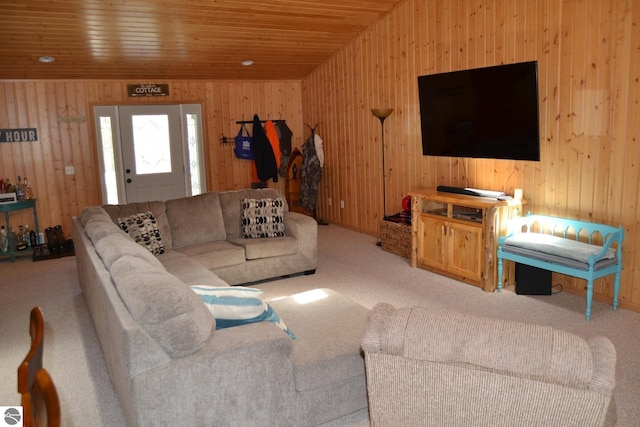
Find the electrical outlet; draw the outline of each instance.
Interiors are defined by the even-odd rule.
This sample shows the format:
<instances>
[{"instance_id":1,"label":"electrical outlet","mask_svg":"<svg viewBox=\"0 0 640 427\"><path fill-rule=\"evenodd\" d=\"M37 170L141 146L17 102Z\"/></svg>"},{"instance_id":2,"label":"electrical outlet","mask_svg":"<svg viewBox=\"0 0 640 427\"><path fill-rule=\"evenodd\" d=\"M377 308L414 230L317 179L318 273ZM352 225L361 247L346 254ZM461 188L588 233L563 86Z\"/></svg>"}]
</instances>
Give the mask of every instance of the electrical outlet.
<instances>
[{"instance_id":1,"label":"electrical outlet","mask_svg":"<svg viewBox=\"0 0 640 427\"><path fill-rule=\"evenodd\" d=\"M72 166L66 166L65 169L65 174L68 175L73 175L75 173L74 168L74 166L70 165Z\"/></svg>"},{"instance_id":2,"label":"electrical outlet","mask_svg":"<svg viewBox=\"0 0 640 427\"><path fill-rule=\"evenodd\" d=\"M341 209L344 209L344 200L342 200L341 199L340 204Z\"/></svg>"}]
</instances>

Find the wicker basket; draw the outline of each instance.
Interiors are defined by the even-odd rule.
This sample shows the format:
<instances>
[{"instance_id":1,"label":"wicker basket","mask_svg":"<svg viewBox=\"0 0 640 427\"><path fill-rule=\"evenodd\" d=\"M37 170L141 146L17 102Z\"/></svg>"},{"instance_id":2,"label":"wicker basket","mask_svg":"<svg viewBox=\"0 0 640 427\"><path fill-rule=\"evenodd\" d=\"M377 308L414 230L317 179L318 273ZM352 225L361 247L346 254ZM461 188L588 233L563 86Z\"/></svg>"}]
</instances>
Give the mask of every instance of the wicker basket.
<instances>
[{"instance_id":1,"label":"wicker basket","mask_svg":"<svg viewBox=\"0 0 640 427\"><path fill-rule=\"evenodd\" d=\"M383 250L387 251L406 258L410 258L411 252L411 225L383 220L380 223L380 234L381 246Z\"/></svg>"}]
</instances>

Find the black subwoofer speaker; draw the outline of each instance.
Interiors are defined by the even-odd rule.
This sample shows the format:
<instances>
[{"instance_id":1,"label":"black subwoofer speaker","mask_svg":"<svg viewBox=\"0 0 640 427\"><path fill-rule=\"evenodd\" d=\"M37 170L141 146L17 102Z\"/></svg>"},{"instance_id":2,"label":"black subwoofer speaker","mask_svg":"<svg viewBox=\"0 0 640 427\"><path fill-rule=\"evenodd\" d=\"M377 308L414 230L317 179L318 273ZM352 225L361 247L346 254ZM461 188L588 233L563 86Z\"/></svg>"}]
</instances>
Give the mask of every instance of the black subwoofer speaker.
<instances>
[{"instance_id":1,"label":"black subwoofer speaker","mask_svg":"<svg viewBox=\"0 0 640 427\"><path fill-rule=\"evenodd\" d=\"M516 263L515 275L516 285L515 290L517 295L551 295L552 279L552 272L550 271L527 265Z\"/></svg>"}]
</instances>

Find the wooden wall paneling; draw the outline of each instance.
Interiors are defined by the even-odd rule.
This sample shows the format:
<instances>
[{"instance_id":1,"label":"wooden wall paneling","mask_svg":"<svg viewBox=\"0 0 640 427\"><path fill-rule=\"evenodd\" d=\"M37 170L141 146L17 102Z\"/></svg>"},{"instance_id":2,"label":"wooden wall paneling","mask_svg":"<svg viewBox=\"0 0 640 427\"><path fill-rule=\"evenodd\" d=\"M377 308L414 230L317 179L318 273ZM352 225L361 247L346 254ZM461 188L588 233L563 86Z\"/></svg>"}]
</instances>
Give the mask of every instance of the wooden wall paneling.
<instances>
[{"instance_id":1,"label":"wooden wall paneling","mask_svg":"<svg viewBox=\"0 0 640 427\"><path fill-rule=\"evenodd\" d=\"M17 181L17 175L21 174L21 168L17 167L23 160L23 146L27 144L31 144L31 142L9 142L5 143L0 143L2 150L3 159L2 164L5 168L5 172L0 172L0 177L7 179L7 177L14 186ZM9 124L5 128L14 128L31 127L22 124L25 123L20 120L20 104L19 100L22 96L17 88L11 88L4 93L7 98L6 119ZM25 213L21 212L11 213L10 222L13 231L17 231L18 224L23 224L27 217ZM0 222L4 226L4 217Z\"/></svg>"},{"instance_id":2,"label":"wooden wall paneling","mask_svg":"<svg viewBox=\"0 0 640 427\"><path fill-rule=\"evenodd\" d=\"M206 183L206 189L210 191L214 190L214 183L220 181L220 177L222 170L218 167L213 167L213 153L216 147L220 145L220 138L224 136L229 137L235 136L228 132L225 136L225 130L220 126L216 126L218 132L214 134L210 134L205 131L205 126L210 123L222 123L222 113L220 110L223 95L213 82L205 82L203 98L206 102L203 106L203 133L204 149L203 156L205 160L205 167L208 172L205 179Z\"/></svg>"},{"instance_id":3,"label":"wooden wall paneling","mask_svg":"<svg viewBox=\"0 0 640 427\"><path fill-rule=\"evenodd\" d=\"M428 31L428 20L425 19L427 8L420 8L418 4L418 0L408 0L411 6L409 22L413 21L410 26L412 33L410 36L411 47L408 52L410 60L409 68L415 70L415 73L410 76L410 82L413 86L413 93L410 92L409 98L410 108L408 112L409 122L409 127L406 131L406 137L410 148L407 154L409 158L409 167L406 177L406 183L407 187L403 187L403 193L414 181L416 188L424 183L427 178L422 164L421 137L421 132L419 116L420 109L419 104L417 78L426 73L428 59L425 54L426 48L425 38L421 35Z\"/></svg>"},{"instance_id":4,"label":"wooden wall paneling","mask_svg":"<svg viewBox=\"0 0 640 427\"><path fill-rule=\"evenodd\" d=\"M514 188L523 188L528 204L525 211L624 224L626 232L623 306L640 308L640 292L631 285L639 273L635 256L638 207L637 168L632 165L639 153L632 141L636 131L631 123L637 122L639 90L632 83L640 66L632 61L632 47L638 44L640 30L632 25L634 16L640 16L639 6L627 0L617 0L612 3L600 0L555 2L551 0L528 0L524 2L462 0L429 2L408 0L360 35L371 44L370 57L355 56L363 65L337 72L330 66L321 66L304 81L303 97L316 114L325 114L313 99L325 83L343 87L350 82L366 81L373 100L384 100L387 95L394 114L385 125L387 141L399 141L386 156L390 166L386 209L391 214L397 196L411 190L443 184L471 186L500 189L511 193ZM541 162L531 162L482 159L457 159L422 156L417 91L414 80L420 75L537 59L540 102ZM338 209L335 217L330 210L329 220L374 234L378 230L374 222L342 215ZM606 300L612 292L606 280L596 285L598 298ZM572 279L559 278L572 292L581 293L585 285ZM322 101L337 108L357 108L337 97ZM330 59L328 63L343 63L350 50L345 48ZM376 192L363 177L356 177L355 186ZM336 182L334 191L345 192L354 182ZM347 117L341 127L359 126L359 119ZM372 132L365 123L362 133ZM346 170L335 173L351 177ZM339 162L326 167L343 167Z\"/></svg>"},{"instance_id":5,"label":"wooden wall paneling","mask_svg":"<svg viewBox=\"0 0 640 427\"><path fill-rule=\"evenodd\" d=\"M615 35L613 31L614 25L612 13L612 5L605 2L600 4L600 9L598 13L600 20L597 31L592 31L596 34L592 40L592 46L598 46L595 50L590 52L591 56L589 66L594 74L596 81L593 88L597 97L595 106L593 131L597 139L595 158L595 186L593 190L594 200L594 217L601 221L607 221L608 200L606 196L609 183L609 172L611 161L610 152L611 118L612 112L611 105L612 93L611 89L612 85L611 79L613 66L606 58L610 58L613 52L612 47L614 45ZM590 28L594 28L591 24Z\"/></svg>"},{"instance_id":6,"label":"wooden wall paneling","mask_svg":"<svg viewBox=\"0 0 640 427\"><path fill-rule=\"evenodd\" d=\"M388 46L389 72L388 87L386 91L388 98L385 104L394 109L393 113L385 120L385 162L387 179L386 210L387 215L398 212L400 204L400 187L402 179L401 175L403 168L403 158L406 152L403 142L403 135L400 131L403 127L406 114L407 102L399 102L406 99L406 82L408 70L406 64L407 36L405 14L407 5L404 1L397 8L395 13L388 16L389 31ZM382 220L383 212L379 212Z\"/></svg>"},{"instance_id":7,"label":"wooden wall paneling","mask_svg":"<svg viewBox=\"0 0 640 427\"><path fill-rule=\"evenodd\" d=\"M421 63L418 53L420 44L419 27L415 25L409 25L406 56L407 58L407 93L406 98L407 102L405 120L406 126L398 130L396 137L402 135L405 147L404 154L405 159L404 166L402 173L402 183L398 191L401 198L405 197L408 193L407 189L416 181L415 177L418 170L418 162L421 156L421 134L419 116L419 110L417 76L420 75ZM415 1L407 1L406 18L406 22L411 22L417 17L421 17L421 14L416 12ZM398 211L402 209L401 205Z\"/></svg>"},{"instance_id":8,"label":"wooden wall paneling","mask_svg":"<svg viewBox=\"0 0 640 427\"><path fill-rule=\"evenodd\" d=\"M625 241L624 245L625 273L632 278L632 286L625 287L620 298L624 301L632 303L640 311L640 293L637 285L640 274L638 270L638 251L640 240L638 236L638 198L640 192L638 188L638 145L639 137L637 127L639 112L640 89L638 85L640 74L640 64L638 60L637 48L640 43L640 30L632 18L640 16L640 6L635 2L619 2L615 12L615 20L620 24L615 35L615 70L613 78L615 83L613 111L626 111L628 114L613 114L614 136L612 140L612 154L616 167L612 179L611 188L622 188L610 196L610 201L614 208L612 212L612 220L621 222L625 227Z\"/></svg>"},{"instance_id":9,"label":"wooden wall paneling","mask_svg":"<svg viewBox=\"0 0 640 427\"><path fill-rule=\"evenodd\" d=\"M375 179L375 171L372 158L375 147L375 141L365 129L371 129L371 116L366 107L369 103L366 99L367 90L366 86L367 82L363 79L353 79L352 84L352 106L351 111L355 125L350 130L354 143L357 148L356 155L358 174L368 181ZM350 76L366 75L364 58L369 55L364 53L369 46L365 38L360 38L346 47L350 52L349 68L353 70ZM372 218L371 209L373 205L373 191L357 191L356 213L359 218ZM341 121L339 126L343 126L347 121Z\"/></svg>"},{"instance_id":10,"label":"wooden wall paneling","mask_svg":"<svg viewBox=\"0 0 640 427\"><path fill-rule=\"evenodd\" d=\"M479 23L483 18L483 12L482 7L478 4L478 0L469 0L467 13L466 34L467 47L466 52L466 62L468 68L479 68L479 58L483 50L482 41L482 32L478 31Z\"/></svg>"},{"instance_id":11,"label":"wooden wall paneling","mask_svg":"<svg viewBox=\"0 0 640 427\"><path fill-rule=\"evenodd\" d=\"M602 142L606 142L601 127L601 122L605 121L609 113L602 100L604 91L600 89L601 69L607 69L606 65L598 60L602 43L599 41L608 39L607 33L609 24L606 18L607 14L603 4L594 5L595 13L584 17L590 21L584 36L586 42L584 64L585 71L584 106L586 113L583 123L588 149L587 155L583 156L583 166L586 171L592 171L592 174L583 174L580 198L583 212L587 214L586 219L597 221L604 221L603 210L603 196L606 192L607 182L603 172L607 170L608 159L601 148Z\"/></svg>"},{"instance_id":12,"label":"wooden wall paneling","mask_svg":"<svg viewBox=\"0 0 640 427\"><path fill-rule=\"evenodd\" d=\"M623 245L623 258L625 267L623 278L638 275L631 273L637 262L633 262L636 251L632 249L639 248L632 243L635 233L630 233L637 223L636 209L628 203L634 204L638 193L638 178L637 167L630 166L637 161L626 156L630 140L629 113L632 109L633 96L630 92L633 73L631 69L632 33L632 21L628 3L620 1L615 4L614 20L617 24L614 40L615 45L613 57L613 88L612 108L613 112L611 142L611 164L609 182L611 188L618 189L608 194L608 201L611 207L609 214L611 223L622 223L625 227L626 239ZM621 302L630 302L635 298L635 304L640 308L640 294L632 294L633 288L629 286L622 286L620 298ZM638 32L634 25L634 32L637 38ZM629 265L628 260L634 263ZM627 111L627 115L621 113Z\"/></svg>"},{"instance_id":13,"label":"wooden wall paneling","mask_svg":"<svg viewBox=\"0 0 640 427\"><path fill-rule=\"evenodd\" d=\"M556 78L559 72L558 65L560 30L558 22L558 15L550 10L550 0L545 0L540 8L542 16L541 27L538 34L542 33L542 48L538 56L539 112L541 141L540 150L540 163L547 165L540 173L540 179L530 191L524 190L524 198L529 200L530 206L538 206L539 213L551 213L550 209L555 169L555 158L557 143L557 129L559 120L557 106L557 96L558 88Z\"/></svg>"},{"instance_id":14,"label":"wooden wall paneling","mask_svg":"<svg viewBox=\"0 0 640 427\"><path fill-rule=\"evenodd\" d=\"M567 171L565 183L566 189L565 205L567 209L561 215L576 219L581 211L580 190L582 180L581 173L586 148L584 144L586 139L584 133L584 122L586 113L583 93L586 78L584 74L585 38L585 25L579 25L585 21L584 8L578 7L574 8L572 3L565 16L571 20L567 40L568 44L566 51L572 54L565 56L566 64L571 70L569 78L570 85L568 93L570 95L567 109L568 125L565 129L565 156L567 164ZM581 179L569 179L569 177L580 177Z\"/></svg>"},{"instance_id":15,"label":"wooden wall paneling","mask_svg":"<svg viewBox=\"0 0 640 427\"><path fill-rule=\"evenodd\" d=\"M349 160L348 128L340 123L344 121L346 123L344 115L345 114L343 97L346 89L343 77L335 80L331 86L333 95L333 114L329 115L330 124L326 125L336 133L337 141L337 147L335 168L336 188L333 190L338 204L337 214L340 222L344 223L348 223L345 209L340 206L340 200L348 200L348 193L349 185L348 176L350 169L348 164ZM335 58L331 63L331 75L340 76L344 75L342 65L339 58ZM321 104L326 105L326 101ZM321 96L320 92L317 96Z\"/></svg>"},{"instance_id":16,"label":"wooden wall paneling","mask_svg":"<svg viewBox=\"0 0 640 427\"><path fill-rule=\"evenodd\" d=\"M629 159L640 159L640 150L640 130L636 124L640 123L640 79L640 57L635 49L636 54L630 55L629 74L629 96L628 106L629 116L627 121L628 133L626 143L630 148ZM626 196L635 202L630 206L629 219L623 223L627 224L624 247L632 249L640 248L640 238L638 218L640 218L640 190L632 191L630 187L625 186ZM626 275L630 278L626 294L626 301L632 303L635 310L640 312L640 270L637 266L640 261L640 255L637 249L627 255L625 262L625 269L629 268ZM630 46L632 51L640 45L640 33L636 25L632 25L634 30L631 34ZM631 8L632 16L636 17L640 16L640 4L632 1ZM633 171L638 169L629 166L629 176L630 184L634 182ZM631 216L637 220L631 220Z\"/></svg>"},{"instance_id":17,"label":"wooden wall paneling","mask_svg":"<svg viewBox=\"0 0 640 427\"><path fill-rule=\"evenodd\" d=\"M160 100L152 98L135 99L127 98L126 81L6 81L0 83L0 102L7 107L0 112L0 128L34 127L38 128L38 142L0 143L0 176L16 181L17 175L28 177L38 200L39 228L61 224L67 236L71 233L70 218L86 206L102 203L93 118L93 107L97 105L156 103L201 103L205 120L203 128L205 144L205 162L207 173L207 187L212 190L224 190L247 187L250 183L249 162L234 158L231 145L219 145L219 138L237 130L234 111L244 114L253 114L254 106L263 106L264 111L254 111L263 114L282 114L296 135L302 134L301 84L297 81L255 81L241 82L238 99L229 98L229 88L238 85L232 81L205 82L201 81L170 81L170 96ZM33 223L29 215L20 213L12 217L12 224ZM85 123L67 122L64 116L85 116ZM65 175L65 166L74 166L74 175Z\"/></svg>"},{"instance_id":18,"label":"wooden wall paneling","mask_svg":"<svg viewBox=\"0 0 640 427\"><path fill-rule=\"evenodd\" d=\"M394 132L391 136L392 140L401 139L401 162L397 174L399 178L395 188L394 205L391 213L401 212L402 208L402 200L408 193L407 189L414 181L413 177L415 168L414 161L416 157L415 147L420 139L415 137L420 135L419 114L416 109L416 103L418 91L417 86L417 71L413 49L415 42L415 28L411 27L407 30L400 32L402 36L403 78L402 85L403 91L400 99L405 100L404 104L397 99L396 103L402 113L402 119L395 127ZM400 29L407 22L411 22L413 13L412 2L406 2L404 9L404 15L401 20Z\"/></svg>"},{"instance_id":19,"label":"wooden wall paneling","mask_svg":"<svg viewBox=\"0 0 640 427\"><path fill-rule=\"evenodd\" d=\"M38 188L38 192L45 191L49 192L49 214L50 218L47 223L46 219L42 222L44 226L53 226L59 224L56 219L61 216L65 200L62 174L64 170L64 162L62 148L62 138L66 135L63 135L57 122L56 113L59 103L59 93L61 89L61 82L57 81L48 85L47 102L47 111L46 122L42 125L48 127L50 131L51 162L52 166L45 188ZM39 212L44 212L41 208Z\"/></svg>"},{"instance_id":20,"label":"wooden wall paneling","mask_svg":"<svg viewBox=\"0 0 640 427\"><path fill-rule=\"evenodd\" d=\"M47 221L47 216L51 219L51 213L55 212L52 208L53 198L57 198L57 194L50 191L50 186L54 188L56 187L51 185L55 183L53 176L53 163L44 159L52 159L52 131L50 127L45 125L48 121L49 110L47 106L50 92L49 91L50 84L42 82L37 82L35 98L33 103L38 113L33 117L33 121L30 125L37 124L39 137L39 155L35 160L35 171L31 183L34 196L37 200L37 206L39 218L39 226L41 232L54 221Z\"/></svg>"}]
</instances>

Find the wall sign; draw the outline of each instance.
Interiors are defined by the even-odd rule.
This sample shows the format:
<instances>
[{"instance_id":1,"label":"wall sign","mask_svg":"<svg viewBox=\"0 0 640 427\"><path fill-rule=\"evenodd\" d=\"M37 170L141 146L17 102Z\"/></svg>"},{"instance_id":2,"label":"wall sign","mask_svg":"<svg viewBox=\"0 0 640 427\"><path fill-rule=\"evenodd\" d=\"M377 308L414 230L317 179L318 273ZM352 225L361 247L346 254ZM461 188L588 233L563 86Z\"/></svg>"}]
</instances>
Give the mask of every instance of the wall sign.
<instances>
[{"instance_id":1,"label":"wall sign","mask_svg":"<svg viewBox=\"0 0 640 427\"><path fill-rule=\"evenodd\" d=\"M132 84L127 86L128 94L129 97L150 96L169 96L169 84Z\"/></svg>"},{"instance_id":2,"label":"wall sign","mask_svg":"<svg viewBox=\"0 0 640 427\"><path fill-rule=\"evenodd\" d=\"M20 128L16 129L0 129L0 142L18 142L37 141L37 128Z\"/></svg>"}]
</instances>

